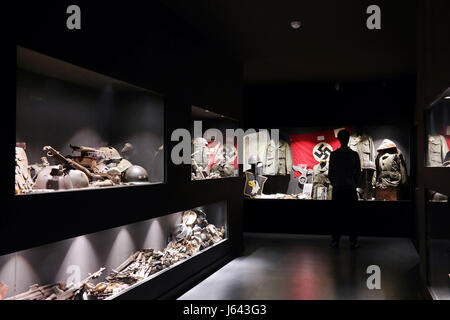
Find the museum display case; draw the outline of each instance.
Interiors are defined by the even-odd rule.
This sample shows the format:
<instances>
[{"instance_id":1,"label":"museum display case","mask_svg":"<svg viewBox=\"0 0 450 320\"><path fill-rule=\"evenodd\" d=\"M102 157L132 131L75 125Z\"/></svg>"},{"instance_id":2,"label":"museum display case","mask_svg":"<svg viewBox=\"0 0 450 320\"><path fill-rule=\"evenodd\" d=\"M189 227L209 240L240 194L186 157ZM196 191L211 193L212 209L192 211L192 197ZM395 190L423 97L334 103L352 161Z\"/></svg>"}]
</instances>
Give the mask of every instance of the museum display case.
<instances>
[{"instance_id":1,"label":"museum display case","mask_svg":"<svg viewBox=\"0 0 450 320\"><path fill-rule=\"evenodd\" d=\"M191 132L192 140L191 169L191 180L200 180L226 178L239 177L239 165L238 144L237 137L234 136L227 139L227 129L239 129L238 121L197 106L192 106L192 128Z\"/></svg>"},{"instance_id":2,"label":"museum display case","mask_svg":"<svg viewBox=\"0 0 450 320\"><path fill-rule=\"evenodd\" d=\"M426 142L426 166L431 167L450 167L450 154L449 150L450 146L450 86L426 109L424 118L425 124L425 128L427 137Z\"/></svg>"},{"instance_id":3,"label":"museum display case","mask_svg":"<svg viewBox=\"0 0 450 320\"><path fill-rule=\"evenodd\" d=\"M193 259L225 243L228 238L228 216L227 201L222 201L140 222L65 240L50 244L13 253L0 257L0 299L11 300L99 300L124 299L130 296L137 287L148 286L154 296L158 296L168 289L169 281L160 286L153 281L178 268L184 268L181 273L188 276L190 270L183 265ZM215 261L211 257L207 257L208 263Z\"/></svg>"},{"instance_id":4,"label":"museum display case","mask_svg":"<svg viewBox=\"0 0 450 320\"><path fill-rule=\"evenodd\" d=\"M328 176L330 154L341 146L337 138L337 133L344 128L351 134L348 147L358 153L360 161L361 172L359 184L357 188L359 200L366 201L394 201L409 200L411 195L410 178L410 127L403 125L394 126L390 125L367 126L296 128L284 128L277 130L261 130L244 136L244 167L246 171L247 181L244 194L253 199L277 199L332 200L332 186Z\"/></svg>"},{"instance_id":5,"label":"museum display case","mask_svg":"<svg viewBox=\"0 0 450 320\"><path fill-rule=\"evenodd\" d=\"M164 97L151 91L71 64L22 47L17 47L16 96L15 194L21 196L42 193L148 185L165 182L164 171L165 164L164 153Z\"/></svg>"},{"instance_id":6,"label":"museum display case","mask_svg":"<svg viewBox=\"0 0 450 320\"><path fill-rule=\"evenodd\" d=\"M450 232L449 223L450 219L448 201L448 190L444 187L448 181L445 175L446 168L450 166L450 87L443 92L429 105L425 107L423 121L424 130L425 152L424 162L426 173L424 177L430 181L426 181L427 188L424 188L425 195L424 210L426 218L426 228L425 237L426 253L425 257L426 271L426 279L428 290L432 298L438 300L442 299L446 300L450 299Z\"/></svg>"},{"instance_id":7,"label":"museum display case","mask_svg":"<svg viewBox=\"0 0 450 320\"><path fill-rule=\"evenodd\" d=\"M427 274L429 290L434 299L442 299L446 300L450 299L450 231L448 223L450 210L449 211L448 196L431 190L427 190L428 200L426 203L427 227L428 228L427 235Z\"/></svg>"}]
</instances>

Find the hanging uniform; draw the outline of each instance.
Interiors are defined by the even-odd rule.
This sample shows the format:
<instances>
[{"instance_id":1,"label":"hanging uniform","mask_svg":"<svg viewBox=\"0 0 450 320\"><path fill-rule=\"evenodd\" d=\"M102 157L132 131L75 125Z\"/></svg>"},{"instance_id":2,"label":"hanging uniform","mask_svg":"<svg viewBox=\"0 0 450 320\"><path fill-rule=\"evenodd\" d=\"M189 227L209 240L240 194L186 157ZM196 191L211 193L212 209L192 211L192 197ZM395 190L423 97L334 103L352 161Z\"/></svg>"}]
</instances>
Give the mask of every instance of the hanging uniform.
<instances>
[{"instance_id":1,"label":"hanging uniform","mask_svg":"<svg viewBox=\"0 0 450 320\"><path fill-rule=\"evenodd\" d=\"M449 150L447 142L444 136L440 135L431 136L431 134L428 138L428 160L427 165L431 167L441 167L443 164L446 155Z\"/></svg>"}]
</instances>

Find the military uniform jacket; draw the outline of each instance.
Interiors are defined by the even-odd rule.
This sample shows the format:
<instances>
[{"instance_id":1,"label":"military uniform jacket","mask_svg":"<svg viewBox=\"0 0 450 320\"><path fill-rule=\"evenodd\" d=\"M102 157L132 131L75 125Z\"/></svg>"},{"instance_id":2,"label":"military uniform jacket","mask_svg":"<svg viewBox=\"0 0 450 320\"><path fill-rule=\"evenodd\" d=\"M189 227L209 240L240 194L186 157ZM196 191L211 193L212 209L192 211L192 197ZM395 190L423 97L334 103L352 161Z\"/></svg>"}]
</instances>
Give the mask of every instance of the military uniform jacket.
<instances>
[{"instance_id":1,"label":"military uniform jacket","mask_svg":"<svg viewBox=\"0 0 450 320\"><path fill-rule=\"evenodd\" d=\"M406 184L407 182L407 178L406 163L402 153L398 152L396 153L379 153L376 159L377 174L376 177L376 186L380 188L395 187Z\"/></svg>"},{"instance_id":2,"label":"military uniform jacket","mask_svg":"<svg viewBox=\"0 0 450 320\"><path fill-rule=\"evenodd\" d=\"M448 146L445 137L441 135L437 135L433 136L429 135L428 138L428 166L435 167L441 167L443 164L446 155L448 151Z\"/></svg>"},{"instance_id":3,"label":"military uniform jacket","mask_svg":"<svg viewBox=\"0 0 450 320\"><path fill-rule=\"evenodd\" d=\"M357 152L360 159L361 165L361 169L365 168L367 163L375 161L375 152L374 143L372 137L365 135L360 136L352 135L350 138L348 146L354 151Z\"/></svg>"},{"instance_id":4,"label":"military uniform jacket","mask_svg":"<svg viewBox=\"0 0 450 320\"><path fill-rule=\"evenodd\" d=\"M201 166L205 170L209 163L209 150L207 147L207 143L206 139L199 137L201 138L195 138L192 143L193 158L196 162L198 166Z\"/></svg>"},{"instance_id":5,"label":"military uniform jacket","mask_svg":"<svg viewBox=\"0 0 450 320\"><path fill-rule=\"evenodd\" d=\"M274 140L270 140L267 146L266 155L264 162L263 175L289 175L292 171L293 162L292 157L292 153L291 149L289 145L286 141L280 140L277 146Z\"/></svg>"}]
</instances>

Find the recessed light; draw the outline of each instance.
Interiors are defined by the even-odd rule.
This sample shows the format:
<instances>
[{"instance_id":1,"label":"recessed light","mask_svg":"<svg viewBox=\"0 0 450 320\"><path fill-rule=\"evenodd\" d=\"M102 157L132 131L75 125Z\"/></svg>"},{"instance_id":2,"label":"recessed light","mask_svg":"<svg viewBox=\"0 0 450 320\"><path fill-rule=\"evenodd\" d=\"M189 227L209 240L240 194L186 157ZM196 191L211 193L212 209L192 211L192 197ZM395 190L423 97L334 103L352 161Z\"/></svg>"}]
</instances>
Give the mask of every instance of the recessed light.
<instances>
[{"instance_id":1,"label":"recessed light","mask_svg":"<svg viewBox=\"0 0 450 320\"><path fill-rule=\"evenodd\" d=\"M446 97L443 98L445 99L449 99L450 101L450 96L446 96Z\"/></svg>"},{"instance_id":2,"label":"recessed light","mask_svg":"<svg viewBox=\"0 0 450 320\"><path fill-rule=\"evenodd\" d=\"M209 113L210 111L209 110L205 110L205 113Z\"/></svg>"},{"instance_id":3,"label":"recessed light","mask_svg":"<svg viewBox=\"0 0 450 320\"><path fill-rule=\"evenodd\" d=\"M302 27L301 21L291 21L290 26L294 29L296 30L301 28L301 25Z\"/></svg>"}]
</instances>

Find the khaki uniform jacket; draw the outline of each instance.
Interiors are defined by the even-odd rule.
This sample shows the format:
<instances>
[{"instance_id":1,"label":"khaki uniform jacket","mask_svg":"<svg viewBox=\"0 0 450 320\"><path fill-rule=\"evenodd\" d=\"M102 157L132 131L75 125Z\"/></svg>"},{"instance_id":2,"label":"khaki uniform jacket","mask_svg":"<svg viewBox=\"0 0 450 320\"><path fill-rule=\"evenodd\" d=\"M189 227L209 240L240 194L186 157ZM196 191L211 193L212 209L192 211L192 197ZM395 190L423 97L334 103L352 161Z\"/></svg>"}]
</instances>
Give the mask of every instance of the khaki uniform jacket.
<instances>
[{"instance_id":1,"label":"khaki uniform jacket","mask_svg":"<svg viewBox=\"0 0 450 320\"><path fill-rule=\"evenodd\" d=\"M433 136L429 135L428 138L428 158L427 165L431 167L441 167L443 164L446 155L448 151L448 146L446 140L442 135L437 135Z\"/></svg>"},{"instance_id":2,"label":"khaki uniform jacket","mask_svg":"<svg viewBox=\"0 0 450 320\"><path fill-rule=\"evenodd\" d=\"M375 152L374 143L372 137L365 135L360 136L352 135L350 138L348 146L354 151L357 152L360 159L361 165L361 169L364 169L369 162L374 163L375 159Z\"/></svg>"},{"instance_id":3,"label":"khaki uniform jacket","mask_svg":"<svg viewBox=\"0 0 450 320\"><path fill-rule=\"evenodd\" d=\"M288 175L292 172L293 160L292 155L292 151L289 145L286 141L280 140L277 146L274 140L270 140L267 146L266 155L265 161L263 161L264 166L263 171L263 175Z\"/></svg>"}]
</instances>

